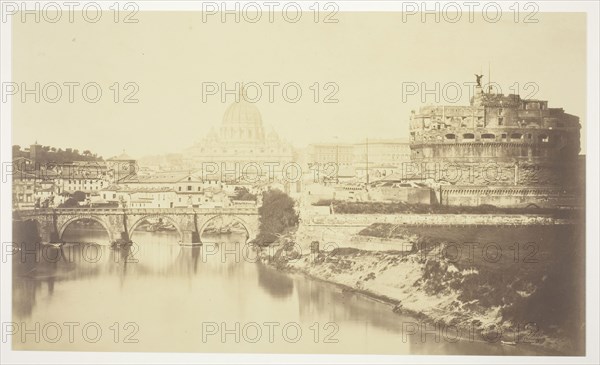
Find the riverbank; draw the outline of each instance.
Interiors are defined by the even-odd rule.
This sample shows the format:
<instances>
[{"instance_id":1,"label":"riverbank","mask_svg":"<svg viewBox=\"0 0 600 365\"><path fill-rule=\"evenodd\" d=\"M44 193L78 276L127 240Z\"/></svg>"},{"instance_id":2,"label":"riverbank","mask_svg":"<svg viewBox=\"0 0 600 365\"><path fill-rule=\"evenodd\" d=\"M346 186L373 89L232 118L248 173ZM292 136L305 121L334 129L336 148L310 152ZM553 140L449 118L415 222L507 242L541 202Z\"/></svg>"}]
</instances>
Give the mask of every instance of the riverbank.
<instances>
[{"instance_id":1,"label":"riverbank","mask_svg":"<svg viewBox=\"0 0 600 365\"><path fill-rule=\"evenodd\" d=\"M576 347L581 329L577 326L570 328L568 322L580 323L582 308L574 308L579 298L579 292L566 297L572 300L565 303L565 288L575 273L552 269L558 261L571 268L577 255L568 255L554 243L573 233L564 227L523 227L491 228L487 235L492 238L504 237L504 243L495 244L505 256L496 260L492 257L480 257L457 254L457 242L468 242L470 232L464 229L440 228L436 230L431 228L403 228L394 235L396 240L404 241L402 246L414 248L411 252L391 251L371 251L339 246L331 251L300 255L284 243L272 257L266 258L269 264L283 271L300 273L314 279L326 281L389 303L394 312L411 316L425 322L439 324L442 329L457 328L463 331L472 331L479 340L494 343L514 343L518 346L531 346L552 354L580 354L582 349ZM520 238L524 244L532 237L541 237L535 252L526 246L520 256L509 255L512 246ZM480 243L475 252L485 245ZM565 313L557 312L554 306Z\"/></svg>"}]
</instances>

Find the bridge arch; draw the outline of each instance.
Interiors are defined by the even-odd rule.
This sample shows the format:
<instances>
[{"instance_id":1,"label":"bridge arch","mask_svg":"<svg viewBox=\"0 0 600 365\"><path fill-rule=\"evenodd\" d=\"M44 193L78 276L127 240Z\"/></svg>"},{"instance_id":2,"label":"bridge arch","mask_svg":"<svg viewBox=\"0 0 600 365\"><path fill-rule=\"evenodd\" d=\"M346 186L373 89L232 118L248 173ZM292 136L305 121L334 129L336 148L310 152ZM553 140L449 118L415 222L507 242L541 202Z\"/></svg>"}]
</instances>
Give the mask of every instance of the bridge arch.
<instances>
[{"instance_id":1,"label":"bridge arch","mask_svg":"<svg viewBox=\"0 0 600 365\"><path fill-rule=\"evenodd\" d=\"M183 232L180 226L177 221L176 221L171 217L167 215L157 214L150 214L139 217L128 229L129 233L129 238L133 241L133 236L136 229L141 223L149 218L161 218L166 220L173 224L176 229L178 233L180 238L180 242L184 241L183 240Z\"/></svg>"},{"instance_id":2,"label":"bridge arch","mask_svg":"<svg viewBox=\"0 0 600 365\"><path fill-rule=\"evenodd\" d=\"M246 231L246 242L252 238L255 237L255 233L253 229L251 224L243 219L235 215L214 215L207 219L201 226L198 231L199 233L200 241L202 241L202 236L209 224L217 219L220 219L224 217L240 224Z\"/></svg>"},{"instance_id":3,"label":"bridge arch","mask_svg":"<svg viewBox=\"0 0 600 365\"><path fill-rule=\"evenodd\" d=\"M92 220L102 225L106 232L109 238L109 242L113 242L114 238L113 233L109 225L105 220L100 217L92 215L93 216L75 216L68 219L58 228L58 237L62 242L63 235L67 227L72 223L82 220Z\"/></svg>"}]
</instances>

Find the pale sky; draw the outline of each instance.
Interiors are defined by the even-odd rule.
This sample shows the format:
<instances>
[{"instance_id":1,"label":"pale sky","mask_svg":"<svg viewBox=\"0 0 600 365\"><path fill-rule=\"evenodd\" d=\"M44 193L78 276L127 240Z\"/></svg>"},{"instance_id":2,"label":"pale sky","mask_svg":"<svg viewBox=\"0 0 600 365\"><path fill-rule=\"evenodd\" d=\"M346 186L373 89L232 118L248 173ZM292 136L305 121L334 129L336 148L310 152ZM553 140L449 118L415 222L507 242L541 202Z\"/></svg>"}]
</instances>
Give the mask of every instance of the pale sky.
<instances>
[{"instance_id":1,"label":"pale sky","mask_svg":"<svg viewBox=\"0 0 600 365\"><path fill-rule=\"evenodd\" d=\"M13 81L32 87L33 83L98 82L104 95L96 104L83 101L80 88L75 88L75 102L69 104L66 85L59 103L20 101L18 96L13 104L13 144L27 146L37 140L39 144L90 150L107 158L125 151L136 158L151 154L178 153L195 143L213 126L218 127L227 105L234 101L231 95L224 104L218 96L209 96L204 103L202 99L202 82L225 83L232 88L235 82L299 83L303 94L298 104L283 100L280 87L275 89L275 103L269 103L264 85L262 99L256 103L262 114L263 122L297 147L337 137L341 141L354 141L368 138L407 138L410 111L422 105L419 94L403 98L403 83L415 83L433 89L436 84L474 82L474 73L485 73L483 83L488 82L488 63L491 67L492 81L499 83L505 94L512 93L511 86L518 82L523 97L533 90L524 88L525 83L535 83L539 88L533 98L549 100L549 107L563 107L566 112L580 117L582 124L582 151L585 152L586 70L586 14L538 14L539 24L514 23L509 16L495 24L478 21L471 23L402 22L401 13L341 13L337 24L315 24L309 16L297 23L275 22L244 23L209 21L203 24L200 12L146 12L137 14L138 24L115 23L107 16L97 23L61 21L57 23L13 22ZM135 82L139 87L136 104L115 103L110 86L115 83ZM323 83L332 82L339 84L338 103L315 103L310 87L316 82L321 84L320 100L332 89L323 90ZM468 104L468 90L465 86L460 104ZM121 100L133 89L121 90ZM426 104L436 103L431 94Z\"/></svg>"}]
</instances>

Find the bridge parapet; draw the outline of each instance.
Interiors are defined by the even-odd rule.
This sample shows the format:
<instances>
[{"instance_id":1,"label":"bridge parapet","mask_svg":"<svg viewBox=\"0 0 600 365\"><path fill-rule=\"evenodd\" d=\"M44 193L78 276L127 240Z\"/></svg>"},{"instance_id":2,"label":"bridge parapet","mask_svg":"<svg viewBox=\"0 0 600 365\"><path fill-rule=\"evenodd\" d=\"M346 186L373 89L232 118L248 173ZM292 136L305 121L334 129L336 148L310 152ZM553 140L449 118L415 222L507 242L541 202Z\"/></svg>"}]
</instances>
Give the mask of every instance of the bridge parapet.
<instances>
[{"instance_id":1,"label":"bridge parapet","mask_svg":"<svg viewBox=\"0 0 600 365\"><path fill-rule=\"evenodd\" d=\"M68 226L77 220L88 219L94 220L103 226L106 230L111 243L120 240L130 241L133 233L140 224L150 218L164 218L172 223L176 228L182 244L200 244L200 237L210 221L217 218L222 219L228 217L242 225L248 233L247 239L253 238L258 230L258 207L242 207L204 208L91 208L87 207L79 208L69 208L13 210L13 219L23 220L30 219L37 222L42 241L47 242L62 241L63 234Z\"/></svg>"},{"instance_id":2,"label":"bridge parapet","mask_svg":"<svg viewBox=\"0 0 600 365\"><path fill-rule=\"evenodd\" d=\"M83 208L51 208L37 209L13 210L13 216L33 216L61 214L73 215L82 214L113 214L120 215L124 214L131 215L152 215L163 214L167 215L190 214L212 215L217 214L241 214L245 215L252 214L258 214L258 208L254 207L234 207L212 208L90 208L87 207Z\"/></svg>"}]
</instances>

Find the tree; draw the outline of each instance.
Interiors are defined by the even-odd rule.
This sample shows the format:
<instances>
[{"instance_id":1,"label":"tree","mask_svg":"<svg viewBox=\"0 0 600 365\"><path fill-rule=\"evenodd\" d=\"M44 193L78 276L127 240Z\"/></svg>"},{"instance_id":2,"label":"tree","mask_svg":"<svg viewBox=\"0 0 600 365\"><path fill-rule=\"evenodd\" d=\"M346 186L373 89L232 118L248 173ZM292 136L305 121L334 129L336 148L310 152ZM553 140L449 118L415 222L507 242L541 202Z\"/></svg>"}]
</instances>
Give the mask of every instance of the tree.
<instances>
[{"instance_id":1,"label":"tree","mask_svg":"<svg viewBox=\"0 0 600 365\"><path fill-rule=\"evenodd\" d=\"M13 145L12 148L12 155L13 159L20 157L28 157L29 155L28 153L22 150L21 151L21 146L17 145Z\"/></svg>"},{"instance_id":2,"label":"tree","mask_svg":"<svg viewBox=\"0 0 600 365\"><path fill-rule=\"evenodd\" d=\"M80 191L75 191L71 196L71 198L75 199L75 201L80 202L85 201L86 197L86 195L84 192Z\"/></svg>"},{"instance_id":3,"label":"tree","mask_svg":"<svg viewBox=\"0 0 600 365\"><path fill-rule=\"evenodd\" d=\"M250 193L246 187L241 187L237 186L239 187L235 187L234 191L235 195L233 199L233 200L246 201L256 201L257 196L251 193Z\"/></svg>"},{"instance_id":4,"label":"tree","mask_svg":"<svg viewBox=\"0 0 600 365\"><path fill-rule=\"evenodd\" d=\"M74 161L102 161L102 157L88 150L83 151L81 155L77 149L68 148L65 150L59 148L48 146L43 146L38 149L35 160L41 164L54 163L70 163ZM13 159L24 157L28 158L30 154L28 150L24 150L18 145L12 145L12 153Z\"/></svg>"},{"instance_id":5,"label":"tree","mask_svg":"<svg viewBox=\"0 0 600 365\"><path fill-rule=\"evenodd\" d=\"M59 208L69 208L78 207L79 205L77 201L73 198L68 198L65 202L59 205Z\"/></svg>"},{"instance_id":6,"label":"tree","mask_svg":"<svg viewBox=\"0 0 600 365\"><path fill-rule=\"evenodd\" d=\"M47 208L53 206L54 200L54 196L50 196L43 201L41 205L41 208Z\"/></svg>"},{"instance_id":7,"label":"tree","mask_svg":"<svg viewBox=\"0 0 600 365\"><path fill-rule=\"evenodd\" d=\"M262 204L258 211L259 213L259 224L260 222L259 233L256 242L261 245L267 245L275 241L279 235L284 233L291 228L297 226L298 222L298 215L294 208L295 203L293 199L279 189L272 189L263 193Z\"/></svg>"}]
</instances>

